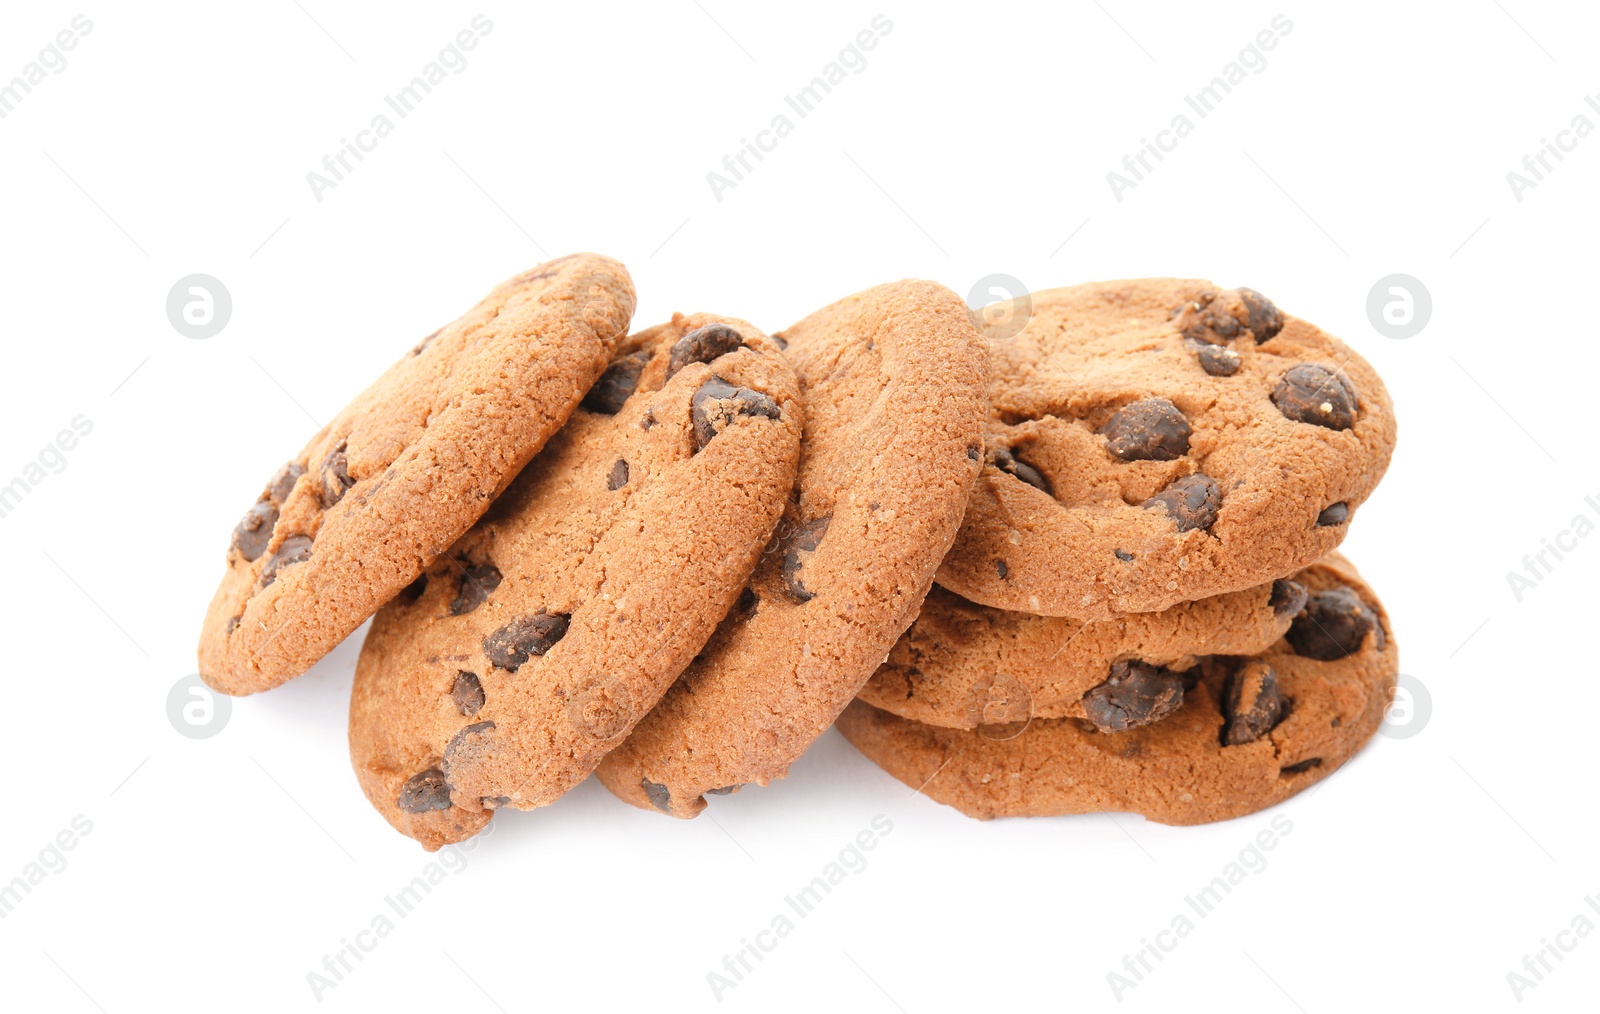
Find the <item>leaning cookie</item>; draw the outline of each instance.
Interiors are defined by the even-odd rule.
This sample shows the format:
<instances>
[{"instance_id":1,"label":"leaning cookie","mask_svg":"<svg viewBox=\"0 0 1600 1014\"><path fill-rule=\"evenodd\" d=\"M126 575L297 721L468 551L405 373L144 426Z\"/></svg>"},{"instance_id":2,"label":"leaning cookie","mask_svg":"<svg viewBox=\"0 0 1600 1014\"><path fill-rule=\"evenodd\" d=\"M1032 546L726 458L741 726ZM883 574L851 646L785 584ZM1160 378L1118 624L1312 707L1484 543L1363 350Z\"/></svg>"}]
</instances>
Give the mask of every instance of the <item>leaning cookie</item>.
<instances>
[{"instance_id":1,"label":"leaning cookie","mask_svg":"<svg viewBox=\"0 0 1600 1014\"><path fill-rule=\"evenodd\" d=\"M738 596L776 525L793 485L803 422L795 377L774 340L742 320L695 314L632 336L569 421L476 526L376 617L360 656L352 693L349 734L354 769L369 800L390 823L431 850L476 834L500 807L527 809L548 804L583 779L606 752L619 744L697 653Z\"/></svg>"},{"instance_id":2,"label":"leaning cookie","mask_svg":"<svg viewBox=\"0 0 1600 1014\"><path fill-rule=\"evenodd\" d=\"M575 254L543 264L500 285L464 316L429 335L336 416L295 458L279 469L234 531L224 578L207 612L199 647L199 674L215 689L233 695L270 689L305 671L422 572L423 568L464 533L568 416L607 364L616 341L625 334L635 303L633 284L622 264L596 254Z\"/></svg>"},{"instance_id":3,"label":"leaning cookie","mask_svg":"<svg viewBox=\"0 0 1600 1014\"><path fill-rule=\"evenodd\" d=\"M1186 825L1229 819L1270 807L1318 782L1348 760L1378 729L1395 685L1399 659L1385 612L1350 564L1334 555L1296 577L1310 589L1310 599L1283 639L1254 657L1213 657L1201 663L1199 682L1186 692L1181 708L1161 721L1125 732L1102 733L1075 719L1036 720L1003 736L936 727L900 718L857 701L841 716L837 727L855 747L903 783L972 817L1041 816L1107 811L1140 813L1159 823Z\"/></svg>"},{"instance_id":4,"label":"leaning cookie","mask_svg":"<svg viewBox=\"0 0 1600 1014\"><path fill-rule=\"evenodd\" d=\"M1185 676L1202 655L1256 655L1281 638L1306 601L1306 590L1288 579L1179 605L1158 612L1129 614L1093 622L1012 612L978 605L935 585L915 620L859 695L860 700L901 717L938 726L966 729L1005 724L1033 718L1085 717L1103 731L1119 731L1156 721L1181 705Z\"/></svg>"},{"instance_id":5,"label":"leaning cookie","mask_svg":"<svg viewBox=\"0 0 1600 1014\"><path fill-rule=\"evenodd\" d=\"M955 547L939 571L938 582L972 601L1001 608L1088 620L1146 611L1264 583L1321 558L1341 543L1351 518L1387 469L1396 435L1389 395L1372 367L1337 339L1280 310L1249 288L1223 291L1203 281L1150 279L1090 284L1032 294L1032 316L1013 338L1004 322L990 325L993 411L987 434L987 463Z\"/></svg>"},{"instance_id":6,"label":"leaning cookie","mask_svg":"<svg viewBox=\"0 0 1600 1014\"><path fill-rule=\"evenodd\" d=\"M780 529L746 591L699 658L626 742L602 762L597 773L610 791L632 804L690 818L705 808L704 795L779 778L849 703L915 615L957 530L979 465L986 379L983 343L958 296L933 282L904 281L873 288L824 308L782 333L807 406L799 478Z\"/></svg>"}]
</instances>

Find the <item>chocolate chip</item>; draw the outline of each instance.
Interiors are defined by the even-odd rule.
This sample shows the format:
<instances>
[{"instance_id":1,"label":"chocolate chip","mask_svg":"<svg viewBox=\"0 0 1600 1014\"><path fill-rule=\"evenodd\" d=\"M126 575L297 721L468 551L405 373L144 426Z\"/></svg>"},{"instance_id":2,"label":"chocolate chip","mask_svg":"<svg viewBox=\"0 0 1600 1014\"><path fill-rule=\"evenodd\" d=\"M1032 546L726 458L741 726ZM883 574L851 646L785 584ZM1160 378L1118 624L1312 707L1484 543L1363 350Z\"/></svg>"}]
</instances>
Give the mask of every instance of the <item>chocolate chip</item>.
<instances>
[{"instance_id":1,"label":"chocolate chip","mask_svg":"<svg viewBox=\"0 0 1600 1014\"><path fill-rule=\"evenodd\" d=\"M441 769L435 766L413 776L404 783L397 800L398 807L403 811L414 814L451 808L450 788Z\"/></svg>"},{"instance_id":2,"label":"chocolate chip","mask_svg":"<svg viewBox=\"0 0 1600 1014\"><path fill-rule=\"evenodd\" d=\"M787 349L789 342L786 336L781 333L775 333L771 336L781 350Z\"/></svg>"},{"instance_id":3,"label":"chocolate chip","mask_svg":"<svg viewBox=\"0 0 1600 1014\"><path fill-rule=\"evenodd\" d=\"M1207 530L1216 522L1222 501L1222 493L1216 482L1204 474L1196 473L1176 480L1164 490L1143 502L1141 506L1147 509L1161 507L1176 521L1179 533L1196 529Z\"/></svg>"},{"instance_id":4,"label":"chocolate chip","mask_svg":"<svg viewBox=\"0 0 1600 1014\"><path fill-rule=\"evenodd\" d=\"M1288 714L1289 702L1280 689L1275 671L1267 664L1258 661L1246 664L1232 676L1224 693L1222 705L1225 723L1222 733L1222 746L1238 745L1254 741L1274 728Z\"/></svg>"},{"instance_id":5,"label":"chocolate chip","mask_svg":"<svg viewBox=\"0 0 1600 1014\"><path fill-rule=\"evenodd\" d=\"M735 789L739 788L739 785L731 785L722 787L706 790L706 794L723 795L731 794Z\"/></svg>"},{"instance_id":6,"label":"chocolate chip","mask_svg":"<svg viewBox=\"0 0 1600 1014\"><path fill-rule=\"evenodd\" d=\"M636 390L643 369L650 356L641 351L614 360L584 397L581 407L597 413L613 415L620 411L626 401Z\"/></svg>"},{"instance_id":7,"label":"chocolate chip","mask_svg":"<svg viewBox=\"0 0 1600 1014\"><path fill-rule=\"evenodd\" d=\"M1294 620L1286 636L1298 655L1322 661L1336 661L1357 652L1369 632L1376 632L1375 645L1381 649L1385 643L1376 612L1347 587L1340 587L1311 594L1303 613Z\"/></svg>"},{"instance_id":8,"label":"chocolate chip","mask_svg":"<svg viewBox=\"0 0 1600 1014\"><path fill-rule=\"evenodd\" d=\"M755 614L759 605L759 598L750 587L746 586L741 592L736 601L734 608L735 614L744 619L749 619Z\"/></svg>"},{"instance_id":9,"label":"chocolate chip","mask_svg":"<svg viewBox=\"0 0 1600 1014\"><path fill-rule=\"evenodd\" d=\"M469 717L476 714L485 703L485 696L479 677L474 673L462 670L457 673L451 692L452 699L460 715Z\"/></svg>"},{"instance_id":10,"label":"chocolate chip","mask_svg":"<svg viewBox=\"0 0 1600 1014\"><path fill-rule=\"evenodd\" d=\"M426 590L428 579L427 574L421 574L401 591L400 596L401 600L408 604L414 604L422 597Z\"/></svg>"},{"instance_id":11,"label":"chocolate chip","mask_svg":"<svg viewBox=\"0 0 1600 1014\"><path fill-rule=\"evenodd\" d=\"M313 540L305 536L292 536L284 541L274 555L269 559L262 572L260 582L262 589L275 582L279 570L304 562L311 557Z\"/></svg>"},{"instance_id":12,"label":"chocolate chip","mask_svg":"<svg viewBox=\"0 0 1600 1014\"><path fill-rule=\"evenodd\" d=\"M484 638L482 644L485 656L495 665L514 672L532 656L542 656L566 634L571 617L566 614L552 614L542 611L534 615L518 617Z\"/></svg>"},{"instance_id":13,"label":"chocolate chip","mask_svg":"<svg viewBox=\"0 0 1600 1014\"><path fill-rule=\"evenodd\" d=\"M1191 344L1205 373L1214 376L1231 376L1239 370L1242 364L1242 358L1239 353L1226 346L1193 341Z\"/></svg>"},{"instance_id":14,"label":"chocolate chip","mask_svg":"<svg viewBox=\"0 0 1600 1014\"><path fill-rule=\"evenodd\" d=\"M1346 503L1341 501L1331 504L1320 512L1316 522L1317 526L1337 526L1345 523L1348 518L1349 511Z\"/></svg>"},{"instance_id":15,"label":"chocolate chip","mask_svg":"<svg viewBox=\"0 0 1600 1014\"><path fill-rule=\"evenodd\" d=\"M1303 773L1317 767L1320 767L1323 762L1322 758L1318 757L1314 757L1280 769L1280 775L1290 775Z\"/></svg>"},{"instance_id":16,"label":"chocolate chip","mask_svg":"<svg viewBox=\"0 0 1600 1014\"><path fill-rule=\"evenodd\" d=\"M1131 562L1134 558L1133 554L1120 549L1116 549L1114 554L1118 560L1125 562Z\"/></svg>"},{"instance_id":17,"label":"chocolate chip","mask_svg":"<svg viewBox=\"0 0 1600 1014\"><path fill-rule=\"evenodd\" d=\"M1001 579L1006 579L1010 570L1004 560L996 559L994 562L998 577Z\"/></svg>"},{"instance_id":18,"label":"chocolate chip","mask_svg":"<svg viewBox=\"0 0 1600 1014\"><path fill-rule=\"evenodd\" d=\"M670 793L666 786L651 781L647 779L641 779L641 785L649 801L659 810L663 812L670 812Z\"/></svg>"},{"instance_id":19,"label":"chocolate chip","mask_svg":"<svg viewBox=\"0 0 1600 1014\"><path fill-rule=\"evenodd\" d=\"M503 808L509 805L512 801L510 797L502 795L488 797L481 797L480 804L487 809L496 809Z\"/></svg>"},{"instance_id":20,"label":"chocolate chip","mask_svg":"<svg viewBox=\"0 0 1600 1014\"><path fill-rule=\"evenodd\" d=\"M967 455L969 459L975 461L979 459L981 452L979 445L969 445L967 449Z\"/></svg>"},{"instance_id":21,"label":"chocolate chip","mask_svg":"<svg viewBox=\"0 0 1600 1014\"><path fill-rule=\"evenodd\" d=\"M1292 420L1337 430L1349 429L1353 424L1358 401L1354 388L1346 379L1320 365L1303 363L1289 369L1272 393L1271 399L1284 416Z\"/></svg>"},{"instance_id":22,"label":"chocolate chip","mask_svg":"<svg viewBox=\"0 0 1600 1014\"><path fill-rule=\"evenodd\" d=\"M1000 470L1015 477L1021 481L1038 489L1049 495L1053 495L1053 490L1050 483L1041 472L1018 457L1014 449L998 448L990 456L990 461Z\"/></svg>"},{"instance_id":23,"label":"chocolate chip","mask_svg":"<svg viewBox=\"0 0 1600 1014\"><path fill-rule=\"evenodd\" d=\"M263 500L252 506L233 531L231 547L238 552L244 560L252 562L260 557L269 543L279 515L278 509L270 502Z\"/></svg>"},{"instance_id":24,"label":"chocolate chip","mask_svg":"<svg viewBox=\"0 0 1600 1014\"><path fill-rule=\"evenodd\" d=\"M450 613L457 616L469 613L481 606L503 580L502 574L494 565L485 563L466 567L464 571L457 595L450 607Z\"/></svg>"},{"instance_id":25,"label":"chocolate chip","mask_svg":"<svg viewBox=\"0 0 1600 1014\"><path fill-rule=\"evenodd\" d=\"M466 726L456 733L447 744L443 754L442 768L448 778L453 766L465 755L475 758L481 757L484 743L474 742L474 738L485 732L493 731L496 727L494 721L483 721Z\"/></svg>"},{"instance_id":26,"label":"chocolate chip","mask_svg":"<svg viewBox=\"0 0 1600 1014\"><path fill-rule=\"evenodd\" d=\"M667 376L671 377L688 364L694 362L708 363L743 346L743 339L737 330L725 324L712 323L687 333L674 343L669 356Z\"/></svg>"},{"instance_id":27,"label":"chocolate chip","mask_svg":"<svg viewBox=\"0 0 1600 1014\"><path fill-rule=\"evenodd\" d=\"M1243 287L1205 296L1200 302L1179 309L1180 314L1189 314L1184 329L1185 336L1201 341L1229 341L1244 334L1250 334L1258 344L1267 341L1282 329L1284 321L1281 311L1266 297L1255 290Z\"/></svg>"},{"instance_id":28,"label":"chocolate chip","mask_svg":"<svg viewBox=\"0 0 1600 1014\"><path fill-rule=\"evenodd\" d=\"M1181 676L1167 669L1135 660L1114 662L1106 680L1083 695L1082 702L1088 718L1100 732L1120 732L1152 723L1176 711L1182 704L1184 690Z\"/></svg>"},{"instance_id":29,"label":"chocolate chip","mask_svg":"<svg viewBox=\"0 0 1600 1014\"><path fill-rule=\"evenodd\" d=\"M1169 399L1154 397L1131 403L1118 410L1098 432L1106 436L1109 453L1124 461L1147 460L1174 460L1189 452L1190 423Z\"/></svg>"},{"instance_id":30,"label":"chocolate chip","mask_svg":"<svg viewBox=\"0 0 1600 1014\"><path fill-rule=\"evenodd\" d=\"M810 521L796 529L791 536L782 561L782 576L791 593L801 602L809 601L815 595L802 584L799 576L812 554L819 546L831 523L831 516L825 516Z\"/></svg>"},{"instance_id":31,"label":"chocolate chip","mask_svg":"<svg viewBox=\"0 0 1600 1014\"><path fill-rule=\"evenodd\" d=\"M627 484L629 477L629 466L626 460L618 459L609 471L607 478L607 484L608 490L614 491L621 488Z\"/></svg>"},{"instance_id":32,"label":"chocolate chip","mask_svg":"<svg viewBox=\"0 0 1600 1014\"><path fill-rule=\"evenodd\" d=\"M300 476L305 473L305 468L294 462L289 462L282 466L269 482L263 498L280 507L287 499Z\"/></svg>"},{"instance_id":33,"label":"chocolate chip","mask_svg":"<svg viewBox=\"0 0 1600 1014\"><path fill-rule=\"evenodd\" d=\"M349 473L345 446L342 442L339 447L329 453L319 468L319 476L321 500L324 509L331 507L339 502L349 488L356 483Z\"/></svg>"},{"instance_id":34,"label":"chocolate chip","mask_svg":"<svg viewBox=\"0 0 1600 1014\"><path fill-rule=\"evenodd\" d=\"M1308 590L1302 585L1289 579L1278 579L1273 581L1269 601L1269 605L1276 617L1281 618L1286 615L1297 615L1305 606L1308 599Z\"/></svg>"},{"instance_id":35,"label":"chocolate chip","mask_svg":"<svg viewBox=\"0 0 1600 1014\"><path fill-rule=\"evenodd\" d=\"M227 622L225 632L225 636L230 636L239 625L241 621L242 617L236 616L230 618Z\"/></svg>"},{"instance_id":36,"label":"chocolate chip","mask_svg":"<svg viewBox=\"0 0 1600 1014\"><path fill-rule=\"evenodd\" d=\"M781 415L777 402L765 394L745 388L736 388L720 378L713 377L701 386L691 398L693 428L698 449L703 448L720 432L741 416L756 416L772 419L779 419Z\"/></svg>"}]
</instances>

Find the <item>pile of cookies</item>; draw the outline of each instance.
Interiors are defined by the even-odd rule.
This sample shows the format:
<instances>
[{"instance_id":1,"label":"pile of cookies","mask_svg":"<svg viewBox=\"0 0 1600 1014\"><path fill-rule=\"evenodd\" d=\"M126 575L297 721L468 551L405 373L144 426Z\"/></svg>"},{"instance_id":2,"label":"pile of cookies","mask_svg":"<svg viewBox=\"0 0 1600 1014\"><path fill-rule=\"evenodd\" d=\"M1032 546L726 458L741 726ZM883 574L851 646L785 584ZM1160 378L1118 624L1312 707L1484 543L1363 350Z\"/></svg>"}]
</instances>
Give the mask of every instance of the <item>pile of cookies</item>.
<instances>
[{"instance_id":1,"label":"pile of cookies","mask_svg":"<svg viewBox=\"0 0 1600 1014\"><path fill-rule=\"evenodd\" d=\"M973 816L1131 811L1173 824L1223 819L1267 807L1331 773L1378 728L1398 669L1384 610L1335 547L1387 466L1396 427L1380 379L1346 346L1252 292L1175 279L1106 283L1042 292L974 318L957 295L932 282L900 281L847 297L770 336L743 319L696 313L628 334L636 297L625 267L604 256L577 253L507 280L461 318L423 339L274 475L234 532L225 575L206 616L199 652L202 678L225 694L265 691L303 672L371 616L352 691L349 736L355 774L370 802L393 826L431 850L476 834L500 807L541 807L594 772L616 796L641 807L692 818L712 796L777 779L831 725L895 777Z\"/></svg>"}]
</instances>

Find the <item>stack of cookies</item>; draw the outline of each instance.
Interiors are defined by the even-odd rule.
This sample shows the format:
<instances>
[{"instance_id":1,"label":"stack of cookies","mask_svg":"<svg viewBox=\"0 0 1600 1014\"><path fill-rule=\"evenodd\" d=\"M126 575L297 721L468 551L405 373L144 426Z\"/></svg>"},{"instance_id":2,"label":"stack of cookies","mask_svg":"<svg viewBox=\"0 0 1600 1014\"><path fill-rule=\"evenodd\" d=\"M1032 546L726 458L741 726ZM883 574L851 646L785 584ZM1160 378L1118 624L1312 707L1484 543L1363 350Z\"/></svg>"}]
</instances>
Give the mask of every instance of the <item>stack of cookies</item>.
<instances>
[{"instance_id":1,"label":"stack of cookies","mask_svg":"<svg viewBox=\"0 0 1600 1014\"><path fill-rule=\"evenodd\" d=\"M974 816L1132 810L1175 824L1220 819L1268 806L1331 772L1377 729L1397 667L1382 607L1334 548L1387 464L1394 437L1393 413L1378 377L1343 345L1252 292L1170 280L1095 285L1035 294L1026 327L980 332L957 295L931 282L902 281L850 296L771 336L745 320L699 313L627 334L636 297L625 267L607 257L578 253L506 281L460 319L426 337L274 475L233 533L226 574L207 614L200 647L201 676L226 694L266 690L304 671L371 616L353 687L349 729L353 768L370 803L396 828L431 850L476 834L499 808L544 806L594 772L616 796L641 807L692 818L712 796L777 779L831 724L893 775Z\"/></svg>"}]
</instances>

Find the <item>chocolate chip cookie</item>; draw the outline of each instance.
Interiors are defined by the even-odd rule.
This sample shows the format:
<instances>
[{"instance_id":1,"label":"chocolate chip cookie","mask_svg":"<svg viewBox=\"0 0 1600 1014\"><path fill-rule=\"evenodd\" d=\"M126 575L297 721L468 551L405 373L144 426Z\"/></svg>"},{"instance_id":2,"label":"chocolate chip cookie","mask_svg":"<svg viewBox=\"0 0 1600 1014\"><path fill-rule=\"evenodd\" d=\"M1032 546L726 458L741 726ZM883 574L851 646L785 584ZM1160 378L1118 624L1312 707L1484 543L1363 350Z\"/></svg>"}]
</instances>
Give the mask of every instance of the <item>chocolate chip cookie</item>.
<instances>
[{"instance_id":1,"label":"chocolate chip cookie","mask_svg":"<svg viewBox=\"0 0 1600 1014\"><path fill-rule=\"evenodd\" d=\"M779 530L746 590L702 654L623 745L604 759L597 772L609 790L635 805L689 818L705 807L704 795L779 778L850 701L917 613L939 561L951 545L980 465L986 382L984 343L956 294L931 282L905 281L873 288L820 310L781 334L800 382L807 413L799 477Z\"/></svg>"},{"instance_id":2,"label":"chocolate chip cookie","mask_svg":"<svg viewBox=\"0 0 1600 1014\"><path fill-rule=\"evenodd\" d=\"M246 694L271 688L305 671L422 572L423 568L466 532L499 493L567 418L607 364L617 340L625 334L636 301L632 282L621 263L595 254L575 254L543 264L500 285L464 316L429 335L336 416L295 458L277 470L233 532L225 576L207 612L199 647L199 673L211 687L228 694Z\"/></svg>"},{"instance_id":3,"label":"chocolate chip cookie","mask_svg":"<svg viewBox=\"0 0 1600 1014\"><path fill-rule=\"evenodd\" d=\"M1352 566L1336 554L1294 576L1310 595L1284 637L1254 657L1213 655L1201 661L1176 710L1156 722L1120 732L1102 732L1083 719L1036 720L1006 735L936 727L897 717L858 700L840 717L837 728L864 754L906 784L973 817L1040 816L1104 811L1137 812L1159 823L1186 825L1229 819L1270 807L1321 780L1348 760L1379 728L1395 686L1399 660L1386 613Z\"/></svg>"},{"instance_id":4,"label":"chocolate chip cookie","mask_svg":"<svg viewBox=\"0 0 1600 1014\"><path fill-rule=\"evenodd\" d=\"M1007 611L975 604L935 585L917 617L858 696L867 703L903 718L953 728L1003 725L1033 718L1085 717L1107 732L1154 722L1182 701L1184 675L1204 655L1255 655L1282 637L1306 601L1306 590L1288 579L1179 605L1158 612L1127 614L1092 623Z\"/></svg>"},{"instance_id":5,"label":"chocolate chip cookie","mask_svg":"<svg viewBox=\"0 0 1600 1014\"><path fill-rule=\"evenodd\" d=\"M479 522L376 617L360 656L353 688L349 728L353 764L364 793L390 823L431 850L472 836L502 807L527 809L550 803L586 776L605 752L619 744L696 654L738 597L781 515L795 480L803 420L796 381L776 342L745 321L696 313L629 337L572 417Z\"/></svg>"},{"instance_id":6,"label":"chocolate chip cookie","mask_svg":"<svg viewBox=\"0 0 1600 1014\"><path fill-rule=\"evenodd\" d=\"M1353 516L1386 470L1396 436L1389 394L1372 368L1339 340L1280 310L1253 289L1220 290L1206 281L1148 279L1088 284L1032 294L1032 318L1014 338L996 329L991 342L992 412L986 438L986 462L955 547L938 572L938 582L974 602L1011 610L1095 620L1255 586L1307 565L1339 546Z\"/></svg>"}]
</instances>

